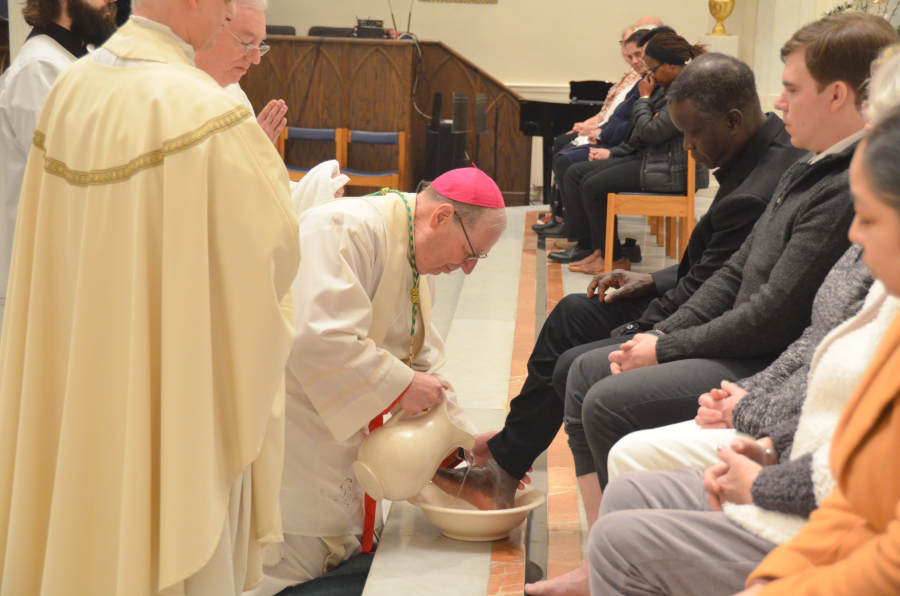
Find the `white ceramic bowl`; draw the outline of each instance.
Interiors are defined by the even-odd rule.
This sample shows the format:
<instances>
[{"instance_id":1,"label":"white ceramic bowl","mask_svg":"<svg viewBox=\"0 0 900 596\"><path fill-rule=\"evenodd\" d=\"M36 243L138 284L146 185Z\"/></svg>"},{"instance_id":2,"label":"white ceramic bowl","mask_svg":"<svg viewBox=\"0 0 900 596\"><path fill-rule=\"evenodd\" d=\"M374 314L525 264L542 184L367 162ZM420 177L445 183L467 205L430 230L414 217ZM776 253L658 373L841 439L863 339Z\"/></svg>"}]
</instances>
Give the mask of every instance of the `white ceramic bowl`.
<instances>
[{"instance_id":1,"label":"white ceramic bowl","mask_svg":"<svg viewBox=\"0 0 900 596\"><path fill-rule=\"evenodd\" d=\"M407 501L421 508L426 518L446 536L457 540L482 542L496 540L504 538L524 521L530 511L545 503L547 498L542 492L529 486L516 493L515 507L503 510L480 510L460 499L453 497L430 482L420 494Z\"/></svg>"}]
</instances>

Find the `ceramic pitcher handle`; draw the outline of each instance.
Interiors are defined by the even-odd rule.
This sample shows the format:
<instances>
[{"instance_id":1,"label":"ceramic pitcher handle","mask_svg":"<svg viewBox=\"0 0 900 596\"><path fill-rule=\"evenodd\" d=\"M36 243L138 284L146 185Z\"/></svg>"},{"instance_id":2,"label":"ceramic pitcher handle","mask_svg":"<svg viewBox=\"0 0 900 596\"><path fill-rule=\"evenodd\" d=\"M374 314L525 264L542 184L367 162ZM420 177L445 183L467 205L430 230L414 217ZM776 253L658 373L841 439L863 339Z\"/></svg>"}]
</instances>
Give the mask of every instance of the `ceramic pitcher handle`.
<instances>
[{"instance_id":1,"label":"ceramic pitcher handle","mask_svg":"<svg viewBox=\"0 0 900 596\"><path fill-rule=\"evenodd\" d=\"M383 426L386 427L391 425L399 421L399 420L408 418L414 415L410 415L401 407L396 414L392 414L390 418L385 422Z\"/></svg>"}]
</instances>

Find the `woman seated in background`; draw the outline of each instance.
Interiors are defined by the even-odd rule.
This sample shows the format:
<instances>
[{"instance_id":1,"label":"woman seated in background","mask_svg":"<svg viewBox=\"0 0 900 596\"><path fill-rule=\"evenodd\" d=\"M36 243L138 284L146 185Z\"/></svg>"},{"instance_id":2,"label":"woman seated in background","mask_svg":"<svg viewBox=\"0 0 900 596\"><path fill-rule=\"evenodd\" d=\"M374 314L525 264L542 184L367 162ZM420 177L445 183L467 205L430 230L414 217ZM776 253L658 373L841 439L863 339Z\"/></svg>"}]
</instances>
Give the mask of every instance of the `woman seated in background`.
<instances>
[{"instance_id":1,"label":"woman seated in background","mask_svg":"<svg viewBox=\"0 0 900 596\"><path fill-rule=\"evenodd\" d=\"M565 255L548 255L553 261L570 264L569 269L595 275L603 271L603 253L606 237L606 207L608 194L618 192L662 192L685 193L687 184L687 152L683 147L683 136L669 118L666 94L666 87L676 79L688 62L706 51L700 46L692 45L679 35L664 32L656 35L646 43L643 60L649 74L638 84L640 96L635 102L625 141L613 149L593 149L591 161L575 164L566 171L563 183L563 196L567 237L579 243ZM613 258L614 268L630 270L630 262L623 257L621 244L616 237ZM697 188L705 188L708 184L708 170L698 165Z\"/></svg>"},{"instance_id":2,"label":"woman seated in background","mask_svg":"<svg viewBox=\"0 0 900 596\"><path fill-rule=\"evenodd\" d=\"M629 65L629 69L618 82L609 89L600 112L590 119L576 123L571 131L557 137L554 141L552 160L552 166L554 177L550 200L552 212L548 219L531 226L535 232L550 237L564 237L563 214L560 189L565 171L572 164L587 160L590 146L595 144L602 128L608 128L607 137L612 139L621 134L631 117L633 103L636 98L637 84L645 74L641 61L642 57L642 43L638 43L649 30L657 28L656 25L645 25L636 28L632 25L626 28L619 43L623 59ZM618 144L621 139L609 144ZM622 131L615 131L621 125ZM662 28L675 32L667 27Z\"/></svg>"}]
</instances>

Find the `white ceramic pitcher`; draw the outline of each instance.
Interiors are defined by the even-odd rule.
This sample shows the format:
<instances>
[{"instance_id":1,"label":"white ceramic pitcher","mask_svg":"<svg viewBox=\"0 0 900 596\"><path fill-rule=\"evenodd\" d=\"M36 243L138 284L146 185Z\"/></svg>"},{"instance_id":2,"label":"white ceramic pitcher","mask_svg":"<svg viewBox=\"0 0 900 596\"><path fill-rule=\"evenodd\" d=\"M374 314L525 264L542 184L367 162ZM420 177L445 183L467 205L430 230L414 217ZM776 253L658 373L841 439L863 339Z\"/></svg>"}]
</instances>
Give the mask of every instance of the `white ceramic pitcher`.
<instances>
[{"instance_id":1,"label":"white ceramic pitcher","mask_svg":"<svg viewBox=\"0 0 900 596\"><path fill-rule=\"evenodd\" d=\"M404 411L391 417L386 423L369 434L361 443L357 457L352 467L357 479L368 494L375 500L388 499L394 501L406 500L420 493L428 484L445 458L459 447L469 450L474 447L474 437L456 426L449 416L445 400L425 413L409 417Z\"/></svg>"}]
</instances>

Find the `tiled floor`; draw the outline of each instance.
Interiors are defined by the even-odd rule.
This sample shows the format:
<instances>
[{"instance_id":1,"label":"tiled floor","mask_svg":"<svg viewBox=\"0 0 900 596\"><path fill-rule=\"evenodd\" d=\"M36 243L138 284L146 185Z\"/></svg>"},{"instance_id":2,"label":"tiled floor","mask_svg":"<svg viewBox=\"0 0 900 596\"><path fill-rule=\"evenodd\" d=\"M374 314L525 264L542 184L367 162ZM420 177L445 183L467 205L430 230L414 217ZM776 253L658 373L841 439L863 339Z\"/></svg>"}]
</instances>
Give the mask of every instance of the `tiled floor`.
<instances>
[{"instance_id":1,"label":"tiled floor","mask_svg":"<svg viewBox=\"0 0 900 596\"><path fill-rule=\"evenodd\" d=\"M442 371L457 392L458 400L480 431L495 430L502 428L510 400L518 394L526 375L526 363L534 344L537 298L545 296L537 288L539 267L546 267L546 303L547 313L567 293L584 292L591 277L547 261L537 249L537 238L530 228L542 207L508 208L508 228L487 259L479 263L471 275L465 277L460 271L436 278L435 324L447 343L448 361ZM521 594L525 567L525 534L523 525L507 539L489 544L467 543L445 538L428 522L417 508L407 503L394 503L363 596L414 594L469 596ZM549 520L548 577L555 577L581 565L586 518L578 494L572 458L562 430L548 450L548 512ZM632 268L637 271L653 271L674 264L655 243L644 218L622 217L618 226L623 237L635 237L643 250L643 261ZM711 199L697 198L698 216L705 211ZM557 250L551 240L545 245L548 251ZM703 194L711 198L713 189Z\"/></svg>"}]
</instances>

